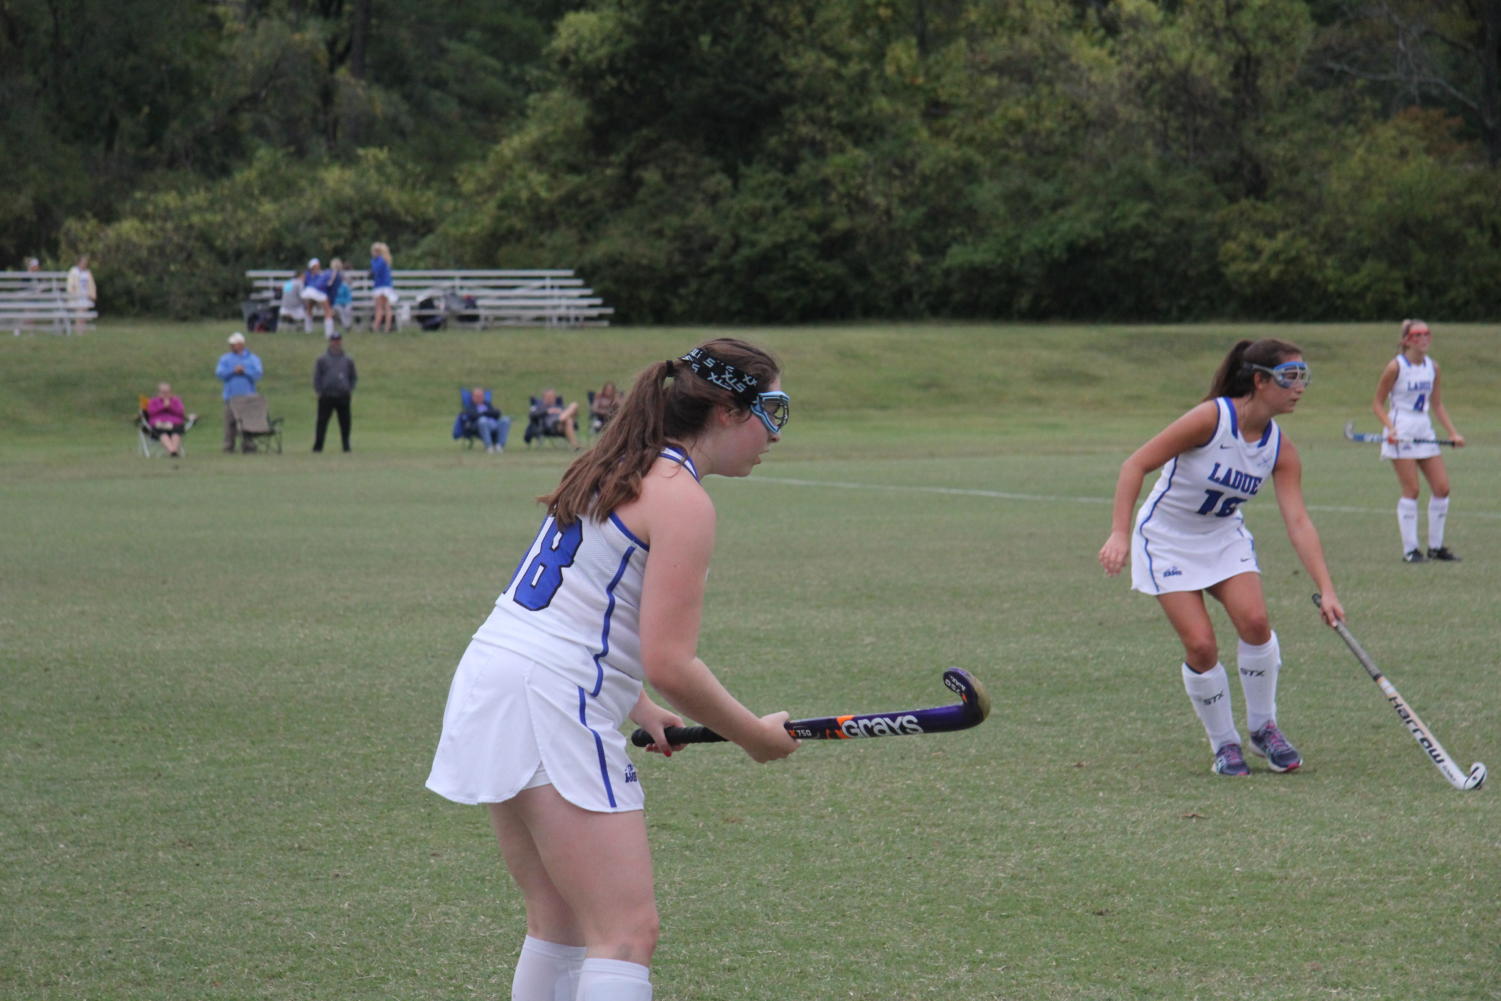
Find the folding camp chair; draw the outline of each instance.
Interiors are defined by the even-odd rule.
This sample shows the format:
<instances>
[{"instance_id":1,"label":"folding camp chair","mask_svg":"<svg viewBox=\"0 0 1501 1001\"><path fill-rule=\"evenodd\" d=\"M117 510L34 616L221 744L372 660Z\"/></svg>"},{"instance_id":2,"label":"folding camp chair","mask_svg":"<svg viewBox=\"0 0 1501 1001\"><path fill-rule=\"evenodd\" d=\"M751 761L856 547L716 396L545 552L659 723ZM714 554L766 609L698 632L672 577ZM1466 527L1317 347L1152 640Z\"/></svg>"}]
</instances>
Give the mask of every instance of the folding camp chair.
<instances>
[{"instance_id":1,"label":"folding camp chair","mask_svg":"<svg viewBox=\"0 0 1501 1001\"><path fill-rule=\"evenodd\" d=\"M452 436L455 440L461 440L466 449L471 449L477 444L482 444L477 422L476 409L472 399L472 389L460 387L461 410L456 417L453 425ZM500 418L502 445L508 436L512 418L503 414ZM484 389L483 396L485 403L493 406L491 389Z\"/></svg>"},{"instance_id":2,"label":"folding camp chair","mask_svg":"<svg viewBox=\"0 0 1501 1001\"><path fill-rule=\"evenodd\" d=\"M529 399L529 420L523 436L524 445L530 447L534 440L546 443L550 440L552 444L566 443L566 434L557 418L549 419L540 412L542 398L532 395ZM566 401L560 393L555 401L557 406L566 406ZM576 414L572 420L574 432L578 431L579 422Z\"/></svg>"},{"instance_id":3,"label":"folding camp chair","mask_svg":"<svg viewBox=\"0 0 1501 1001\"><path fill-rule=\"evenodd\" d=\"M158 441L159 429L152 427L148 420L149 396L138 395L138 409L135 415L134 422L137 431L139 450L143 458L162 457L167 455L166 449ZM197 423L197 414L188 414L183 425L183 440L179 455L186 456L186 435Z\"/></svg>"},{"instance_id":4,"label":"folding camp chair","mask_svg":"<svg viewBox=\"0 0 1501 1001\"><path fill-rule=\"evenodd\" d=\"M232 414L237 424L240 437L246 444L248 450L261 451L261 441L265 442L266 450L275 450L279 455L282 451L283 417L270 418L266 399L259 394L247 394L230 398L228 402Z\"/></svg>"}]
</instances>

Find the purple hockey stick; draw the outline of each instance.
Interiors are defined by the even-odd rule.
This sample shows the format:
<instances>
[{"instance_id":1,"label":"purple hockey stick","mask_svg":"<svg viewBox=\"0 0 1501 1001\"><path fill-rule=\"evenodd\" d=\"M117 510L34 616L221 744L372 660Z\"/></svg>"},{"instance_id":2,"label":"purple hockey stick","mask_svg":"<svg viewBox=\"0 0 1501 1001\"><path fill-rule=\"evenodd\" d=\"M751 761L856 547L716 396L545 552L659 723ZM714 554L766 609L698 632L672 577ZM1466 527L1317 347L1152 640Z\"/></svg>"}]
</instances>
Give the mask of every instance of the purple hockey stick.
<instances>
[{"instance_id":1,"label":"purple hockey stick","mask_svg":"<svg viewBox=\"0 0 1501 1001\"><path fill-rule=\"evenodd\" d=\"M805 740L840 739L887 736L915 735L961 730L976 726L987 718L991 705L988 694L973 676L960 668L948 668L943 675L943 683L960 697L960 703L938 707L865 714L854 714L786 721L785 727L792 736ZM703 726L667 727L666 738L671 745L725 741L724 737ZM636 729L630 739L637 748L653 744L650 735L644 729Z\"/></svg>"}]
</instances>

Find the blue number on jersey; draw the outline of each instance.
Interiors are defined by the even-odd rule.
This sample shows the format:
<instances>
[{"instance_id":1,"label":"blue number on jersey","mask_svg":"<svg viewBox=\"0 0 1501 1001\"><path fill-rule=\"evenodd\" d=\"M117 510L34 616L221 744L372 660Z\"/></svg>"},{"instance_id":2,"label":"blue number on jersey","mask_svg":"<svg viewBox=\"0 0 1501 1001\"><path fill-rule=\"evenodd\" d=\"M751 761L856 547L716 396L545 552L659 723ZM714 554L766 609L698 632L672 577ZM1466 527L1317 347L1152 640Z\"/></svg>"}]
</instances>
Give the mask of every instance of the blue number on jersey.
<instances>
[{"instance_id":1,"label":"blue number on jersey","mask_svg":"<svg viewBox=\"0 0 1501 1001\"><path fill-rule=\"evenodd\" d=\"M1196 513L1203 515L1213 513L1215 517L1225 518L1233 515L1238 506L1248 498L1232 495L1226 498L1223 491L1205 489L1206 499ZM1220 509L1215 511L1216 504ZM1223 503L1219 503L1223 497Z\"/></svg>"},{"instance_id":2,"label":"blue number on jersey","mask_svg":"<svg viewBox=\"0 0 1501 1001\"><path fill-rule=\"evenodd\" d=\"M561 531L554 529L550 539L544 540L536 556L523 573L512 598L515 602L530 610L537 611L547 607L562 583L562 571L572 565L583 539L582 520Z\"/></svg>"},{"instance_id":3,"label":"blue number on jersey","mask_svg":"<svg viewBox=\"0 0 1501 1001\"><path fill-rule=\"evenodd\" d=\"M1413 411L1420 413L1425 411L1427 394L1420 394L1416 399L1413 405Z\"/></svg>"}]
</instances>

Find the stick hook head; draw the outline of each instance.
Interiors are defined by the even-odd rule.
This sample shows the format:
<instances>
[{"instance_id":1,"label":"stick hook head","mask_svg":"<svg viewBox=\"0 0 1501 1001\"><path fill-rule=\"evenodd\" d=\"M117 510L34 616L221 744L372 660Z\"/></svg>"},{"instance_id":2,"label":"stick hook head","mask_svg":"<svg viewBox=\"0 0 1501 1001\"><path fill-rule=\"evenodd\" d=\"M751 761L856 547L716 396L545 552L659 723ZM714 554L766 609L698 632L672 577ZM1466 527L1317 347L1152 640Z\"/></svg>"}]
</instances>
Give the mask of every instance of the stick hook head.
<instances>
[{"instance_id":1,"label":"stick hook head","mask_svg":"<svg viewBox=\"0 0 1501 1001\"><path fill-rule=\"evenodd\" d=\"M946 686L960 696L962 702L971 707L978 715L977 722L982 721L988 717L991 709L991 700L983 686L969 673L956 667L950 667L944 672L943 681Z\"/></svg>"}]
</instances>

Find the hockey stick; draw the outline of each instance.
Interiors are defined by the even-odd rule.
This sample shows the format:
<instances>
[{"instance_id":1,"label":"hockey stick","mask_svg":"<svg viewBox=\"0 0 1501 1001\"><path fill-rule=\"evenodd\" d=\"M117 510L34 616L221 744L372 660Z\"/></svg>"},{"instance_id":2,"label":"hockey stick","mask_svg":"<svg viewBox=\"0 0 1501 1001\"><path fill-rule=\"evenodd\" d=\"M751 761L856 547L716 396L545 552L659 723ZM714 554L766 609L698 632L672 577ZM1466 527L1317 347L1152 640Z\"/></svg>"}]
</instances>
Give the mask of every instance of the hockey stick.
<instances>
[{"instance_id":1,"label":"hockey stick","mask_svg":"<svg viewBox=\"0 0 1501 1001\"><path fill-rule=\"evenodd\" d=\"M1473 763L1468 774L1461 772L1451 757L1416 714L1403 700L1395 688L1384 676L1342 621L1336 621L1334 627L1349 648L1379 687L1413 737L1424 750L1434 765L1455 788L1468 791L1481 788L1487 775L1486 766L1479 762ZM1322 608L1321 594L1313 594L1313 602Z\"/></svg>"},{"instance_id":2,"label":"hockey stick","mask_svg":"<svg viewBox=\"0 0 1501 1001\"><path fill-rule=\"evenodd\" d=\"M887 736L914 735L962 730L978 725L988 717L991 705L989 697L979 682L964 670L951 667L943 673L943 683L960 697L960 703L938 707L865 714L856 714L785 721L784 726L792 736L805 740L840 739ZM671 745L725 741L724 737L703 726L667 727L666 738ZM636 747L648 747L653 740L644 729L636 729L630 739Z\"/></svg>"},{"instance_id":3,"label":"hockey stick","mask_svg":"<svg viewBox=\"0 0 1501 1001\"><path fill-rule=\"evenodd\" d=\"M1358 432L1353 429L1355 424L1353 420L1346 423L1344 430L1345 437L1351 441L1365 443L1378 443L1386 441L1386 435L1385 431L1376 433ZM1410 444L1433 444L1453 447L1457 443L1452 439L1421 438L1423 439L1399 439L1399 443Z\"/></svg>"}]
</instances>

